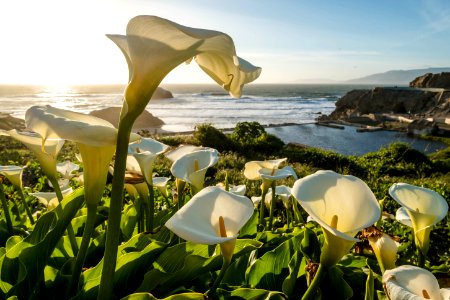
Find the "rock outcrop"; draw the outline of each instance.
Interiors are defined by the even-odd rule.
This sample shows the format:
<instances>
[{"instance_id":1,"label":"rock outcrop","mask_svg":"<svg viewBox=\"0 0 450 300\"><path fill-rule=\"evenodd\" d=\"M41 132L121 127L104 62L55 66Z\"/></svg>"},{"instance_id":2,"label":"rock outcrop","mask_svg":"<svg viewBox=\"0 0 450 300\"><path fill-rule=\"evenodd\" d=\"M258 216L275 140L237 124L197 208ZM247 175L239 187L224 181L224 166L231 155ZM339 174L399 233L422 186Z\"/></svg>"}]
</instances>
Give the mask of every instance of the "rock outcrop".
<instances>
[{"instance_id":1,"label":"rock outcrop","mask_svg":"<svg viewBox=\"0 0 450 300\"><path fill-rule=\"evenodd\" d=\"M160 128L164 123L162 120L154 116L145 109L142 114L138 117L133 126L133 131L137 132L138 131L143 129ZM109 108L98 110L92 111L90 114L103 119L109 122L117 128L121 109L121 107L109 107Z\"/></svg>"},{"instance_id":2,"label":"rock outcrop","mask_svg":"<svg viewBox=\"0 0 450 300\"><path fill-rule=\"evenodd\" d=\"M0 129L3 130L9 130L13 129L22 130L25 128L25 123L23 119L16 118L6 113L0 113Z\"/></svg>"},{"instance_id":3,"label":"rock outcrop","mask_svg":"<svg viewBox=\"0 0 450 300\"><path fill-rule=\"evenodd\" d=\"M173 94L171 92L160 87L158 87L155 91L152 97L152 99L166 99L173 98Z\"/></svg>"},{"instance_id":4,"label":"rock outcrop","mask_svg":"<svg viewBox=\"0 0 450 300\"><path fill-rule=\"evenodd\" d=\"M420 76L416 78L411 82L410 83L410 87L423 88L439 88L450 89L450 72L444 72L436 74L428 73L424 75Z\"/></svg>"}]
</instances>

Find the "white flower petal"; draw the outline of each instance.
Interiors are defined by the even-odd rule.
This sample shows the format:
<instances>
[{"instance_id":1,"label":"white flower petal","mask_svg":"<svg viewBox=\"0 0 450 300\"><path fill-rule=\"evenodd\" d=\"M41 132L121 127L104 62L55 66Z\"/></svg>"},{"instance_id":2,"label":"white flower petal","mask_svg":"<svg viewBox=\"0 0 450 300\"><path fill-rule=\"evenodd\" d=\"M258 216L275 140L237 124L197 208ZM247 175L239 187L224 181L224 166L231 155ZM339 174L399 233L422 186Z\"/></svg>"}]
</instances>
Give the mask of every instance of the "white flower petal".
<instances>
[{"instance_id":1,"label":"white flower petal","mask_svg":"<svg viewBox=\"0 0 450 300\"><path fill-rule=\"evenodd\" d=\"M396 212L395 219L402 224L412 228L413 226L410 218L406 208L404 207L400 207Z\"/></svg>"},{"instance_id":2,"label":"white flower petal","mask_svg":"<svg viewBox=\"0 0 450 300\"><path fill-rule=\"evenodd\" d=\"M17 188L22 188L22 181L23 167L11 165L7 165L9 166L0 166L0 174L4 176Z\"/></svg>"},{"instance_id":3,"label":"white flower petal","mask_svg":"<svg viewBox=\"0 0 450 300\"><path fill-rule=\"evenodd\" d=\"M204 150L213 149L213 148L204 147L200 147L192 145L181 145L178 147L170 151L165 153L166 158L167 158L173 162L177 160L181 157L189 153L200 150Z\"/></svg>"}]
</instances>

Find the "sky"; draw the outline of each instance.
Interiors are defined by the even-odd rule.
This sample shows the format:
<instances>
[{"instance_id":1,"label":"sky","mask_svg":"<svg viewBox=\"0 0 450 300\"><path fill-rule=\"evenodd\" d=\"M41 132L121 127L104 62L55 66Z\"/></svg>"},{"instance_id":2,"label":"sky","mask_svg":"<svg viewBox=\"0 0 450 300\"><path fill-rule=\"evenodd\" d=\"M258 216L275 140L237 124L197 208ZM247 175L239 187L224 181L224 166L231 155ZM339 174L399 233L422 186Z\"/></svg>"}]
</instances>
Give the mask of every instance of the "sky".
<instances>
[{"instance_id":1,"label":"sky","mask_svg":"<svg viewBox=\"0 0 450 300\"><path fill-rule=\"evenodd\" d=\"M230 35L233 39L239 56L262 68L262 73L257 83L289 83L331 80L340 81L388 71L450 66L450 0L380 0L376 1L362 0L277 0L231 0L227 1L187 0L15 0L0 2L0 31L2 38L0 46L0 84L44 84L49 85L126 83L129 78L126 61L117 46L107 38L104 34L124 34L129 20L136 15L156 15L187 26L221 31ZM163 83L213 83L195 64L182 65L169 74Z\"/></svg>"}]
</instances>

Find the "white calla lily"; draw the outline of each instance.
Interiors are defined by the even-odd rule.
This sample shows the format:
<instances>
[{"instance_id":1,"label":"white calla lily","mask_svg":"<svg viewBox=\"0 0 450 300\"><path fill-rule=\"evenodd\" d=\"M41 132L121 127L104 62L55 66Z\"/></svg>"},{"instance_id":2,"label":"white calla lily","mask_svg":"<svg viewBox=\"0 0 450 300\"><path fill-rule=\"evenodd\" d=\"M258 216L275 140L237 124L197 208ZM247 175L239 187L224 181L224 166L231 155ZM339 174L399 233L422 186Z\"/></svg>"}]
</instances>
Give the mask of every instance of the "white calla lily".
<instances>
[{"instance_id":1,"label":"white calla lily","mask_svg":"<svg viewBox=\"0 0 450 300\"><path fill-rule=\"evenodd\" d=\"M166 198L170 197L169 196L169 192L167 188L167 185L170 179L171 178L165 177L153 177L152 182L153 180L153 186L157 188L160 193Z\"/></svg>"},{"instance_id":2,"label":"white calla lily","mask_svg":"<svg viewBox=\"0 0 450 300\"><path fill-rule=\"evenodd\" d=\"M57 156L64 144L64 139L58 138L50 138L43 141L40 135L36 133L30 132L19 132L14 129L13 130L5 131L1 130L0 135L4 135L9 136L18 141L22 142L26 147L32 151L38 160L44 173L50 177L56 178L56 162Z\"/></svg>"},{"instance_id":3,"label":"white calla lily","mask_svg":"<svg viewBox=\"0 0 450 300\"><path fill-rule=\"evenodd\" d=\"M56 108L49 106L34 106L26 111L25 119L27 126L39 134L44 142L49 138L61 138L74 141L79 148L83 163L83 169L86 203L91 204L97 204L101 199L105 185L109 165L115 150L117 134L117 129L110 123L102 119L93 116ZM132 134L131 139L134 141L140 137Z\"/></svg>"},{"instance_id":4,"label":"white calla lily","mask_svg":"<svg viewBox=\"0 0 450 300\"><path fill-rule=\"evenodd\" d=\"M207 187L199 192L168 220L165 225L169 229L182 238L195 243L212 245L213 244L226 244L230 246L223 255L228 255L230 260L234 247L234 243L238 235L239 231L250 218L254 210L252 202L246 197L237 195L223 190L218 187ZM219 218L223 220L226 233L224 237L220 232Z\"/></svg>"},{"instance_id":5,"label":"white calla lily","mask_svg":"<svg viewBox=\"0 0 450 300\"><path fill-rule=\"evenodd\" d=\"M406 208L404 207L399 207L396 212L395 219L396 220L400 223L404 225L412 228L413 227L410 216L409 215Z\"/></svg>"},{"instance_id":6,"label":"white calla lily","mask_svg":"<svg viewBox=\"0 0 450 300\"><path fill-rule=\"evenodd\" d=\"M118 46L124 55L128 64L129 72L129 82L125 94L124 112L138 115L144 110L154 91L161 81L170 71L183 62L189 61L193 58L206 73L235 97L240 97L243 85L254 80L259 77L261 69L252 65L244 60L237 57L233 41L228 35L216 31L186 27L162 18L154 16L137 16L129 21L126 32L126 36L118 35L107 35Z\"/></svg>"},{"instance_id":7,"label":"white calla lily","mask_svg":"<svg viewBox=\"0 0 450 300\"><path fill-rule=\"evenodd\" d=\"M129 154L133 155L139 165L142 174L149 185L153 185L152 180L153 167L156 157L160 154L164 153L170 147L153 139L149 138L141 138L140 141L129 144Z\"/></svg>"},{"instance_id":8,"label":"white calla lily","mask_svg":"<svg viewBox=\"0 0 450 300\"><path fill-rule=\"evenodd\" d=\"M349 251L355 242L359 240L354 237L359 230L371 226L379 219L381 212L378 202L376 198L370 189L363 181L356 177L348 175L343 175L330 171L319 171L311 175L305 177L296 181L292 189L292 194L304 209L315 221L321 225L325 238L325 243L321 258L321 264L328 266L334 265Z\"/></svg>"},{"instance_id":9,"label":"white calla lily","mask_svg":"<svg viewBox=\"0 0 450 300\"><path fill-rule=\"evenodd\" d=\"M427 270L414 266L408 265L404 265L385 272L382 279L385 291L389 299L409 299L413 300L426 299L439 300L448 299L448 291L440 288L436 278L432 273ZM447 298L443 297L447 293Z\"/></svg>"},{"instance_id":10,"label":"white calla lily","mask_svg":"<svg viewBox=\"0 0 450 300\"><path fill-rule=\"evenodd\" d=\"M174 162L180 158L181 157L189 153L201 150L215 150L212 148L206 147L202 147L191 145L180 145L180 146L176 148L165 153L165 157Z\"/></svg>"},{"instance_id":11,"label":"white calla lily","mask_svg":"<svg viewBox=\"0 0 450 300\"><path fill-rule=\"evenodd\" d=\"M60 163L59 162L56 166L57 172L58 172L66 179L70 179L76 175L72 173L75 171L77 171L80 169L79 165L76 164L71 162L72 161L67 160L67 161Z\"/></svg>"},{"instance_id":12,"label":"white calla lily","mask_svg":"<svg viewBox=\"0 0 450 300\"><path fill-rule=\"evenodd\" d=\"M47 211L51 211L59 205L59 200L58 202L57 194L54 192L37 192L35 193L30 193L30 195L32 195L37 198L39 202L43 204L47 209ZM72 193L74 189L70 188L67 188L69 189L62 190L61 192L64 197Z\"/></svg>"},{"instance_id":13,"label":"white calla lily","mask_svg":"<svg viewBox=\"0 0 450 300\"><path fill-rule=\"evenodd\" d=\"M438 193L432 190L404 183L397 183L390 186L389 193L393 199L398 202L401 206L405 208L407 213L410 217L415 237L415 243L422 253L425 256L429 248L429 237L432 227L443 219L447 215L448 209L448 205L445 199Z\"/></svg>"},{"instance_id":14,"label":"white calla lily","mask_svg":"<svg viewBox=\"0 0 450 300\"><path fill-rule=\"evenodd\" d=\"M171 168L171 173L178 179L188 183L191 185L194 194L201 190L203 188L205 175L208 168L216 164L218 160L218 151L214 149L209 149L207 150L201 150L192 152L184 155L174 162Z\"/></svg>"},{"instance_id":15,"label":"white calla lily","mask_svg":"<svg viewBox=\"0 0 450 300\"><path fill-rule=\"evenodd\" d=\"M228 187L228 191L237 195L244 196L246 192L246 186L244 185L235 185L229 184ZM226 190L226 188L225 184L221 183L217 183L216 186L224 190Z\"/></svg>"},{"instance_id":16,"label":"white calla lily","mask_svg":"<svg viewBox=\"0 0 450 300\"><path fill-rule=\"evenodd\" d=\"M257 161L252 161L248 162L245 164L244 175L247 179L252 180L257 180L262 179L260 174L271 174L273 170L274 171L278 170L280 165L285 162L288 158L284 158L275 160Z\"/></svg>"},{"instance_id":17,"label":"white calla lily","mask_svg":"<svg viewBox=\"0 0 450 300\"><path fill-rule=\"evenodd\" d=\"M22 181L23 167L11 165L7 165L9 166L0 166L0 174L4 176L10 181L12 185L21 190L23 186Z\"/></svg>"},{"instance_id":18,"label":"white calla lily","mask_svg":"<svg viewBox=\"0 0 450 300\"><path fill-rule=\"evenodd\" d=\"M389 235L381 231L375 226L371 226L371 227L364 229L361 236L367 238L372 249L376 257L382 273L383 273L387 270L396 268L395 264L397 257L398 243Z\"/></svg>"}]
</instances>

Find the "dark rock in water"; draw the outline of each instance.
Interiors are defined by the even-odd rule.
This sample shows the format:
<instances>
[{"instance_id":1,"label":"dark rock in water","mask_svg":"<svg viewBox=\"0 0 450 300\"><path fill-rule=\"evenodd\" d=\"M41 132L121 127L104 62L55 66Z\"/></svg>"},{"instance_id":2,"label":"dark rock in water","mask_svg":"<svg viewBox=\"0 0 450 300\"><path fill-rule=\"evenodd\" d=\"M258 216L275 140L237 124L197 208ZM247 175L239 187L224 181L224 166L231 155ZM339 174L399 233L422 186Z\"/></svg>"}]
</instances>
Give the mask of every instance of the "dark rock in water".
<instances>
[{"instance_id":1,"label":"dark rock in water","mask_svg":"<svg viewBox=\"0 0 450 300\"><path fill-rule=\"evenodd\" d=\"M450 72L444 72L436 74L428 73L424 75L420 76L416 78L411 82L410 83L410 87L423 88L441 88L450 89Z\"/></svg>"},{"instance_id":2,"label":"dark rock in water","mask_svg":"<svg viewBox=\"0 0 450 300\"><path fill-rule=\"evenodd\" d=\"M417 119L419 120L415 120L409 124L408 123L407 132L409 134L416 135L431 134L435 134L437 133L439 128L435 122L423 119Z\"/></svg>"},{"instance_id":3,"label":"dark rock in water","mask_svg":"<svg viewBox=\"0 0 450 300\"><path fill-rule=\"evenodd\" d=\"M161 127L165 123L160 119L152 115L152 114L145 110L144 110L142 114L138 117L133 126L133 131L137 131L141 129L156 128ZM109 107L109 108L93 111L89 114L104 119L112 124L117 128L121 109L121 107Z\"/></svg>"},{"instance_id":4,"label":"dark rock in water","mask_svg":"<svg viewBox=\"0 0 450 300\"><path fill-rule=\"evenodd\" d=\"M16 118L6 113L0 113L0 129L5 130L9 130L13 129L22 130L25 128L25 123L23 119Z\"/></svg>"},{"instance_id":5,"label":"dark rock in water","mask_svg":"<svg viewBox=\"0 0 450 300\"><path fill-rule=\"evenodd\" d=\"M155 91L152 97L152 99L166 99L173 98L173 94L171 92L160 87L158 87Z\"/></svg>"}]
</instances>

